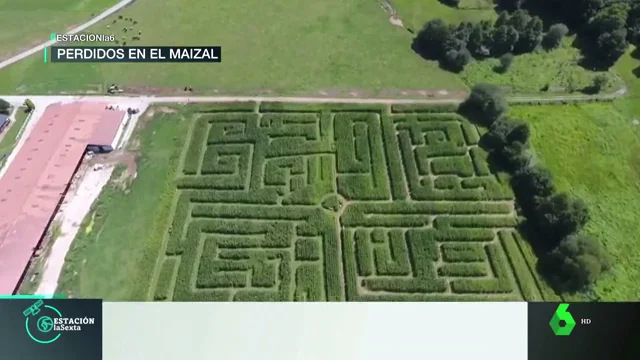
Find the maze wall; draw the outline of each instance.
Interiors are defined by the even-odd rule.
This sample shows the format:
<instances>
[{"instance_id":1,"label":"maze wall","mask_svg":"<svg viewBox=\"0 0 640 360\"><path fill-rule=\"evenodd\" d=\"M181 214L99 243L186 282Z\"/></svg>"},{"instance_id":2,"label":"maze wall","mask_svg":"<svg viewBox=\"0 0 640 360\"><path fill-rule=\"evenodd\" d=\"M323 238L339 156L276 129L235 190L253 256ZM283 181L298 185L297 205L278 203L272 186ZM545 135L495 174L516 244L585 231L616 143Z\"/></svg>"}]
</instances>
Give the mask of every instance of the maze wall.
<instances>
[{"instance_id":1,"label":"maze wall","mask_svg":"<svg viewBox=\"0 0 640 360\"><path fill-rule=\"evenodd\" d=\"M492 300L539 300L543 298L531 265L523 255L522 241L515 230L516 216L510 190L491 173L484 151L478 147L479 129L448 109L344 104L320 105L268 103L194 105L192 126L176 184L177 189L172 221L168 226L163 256L159 260L149 296L157 300L190 301L243 301Z\"/></svg>"}]
</instances>

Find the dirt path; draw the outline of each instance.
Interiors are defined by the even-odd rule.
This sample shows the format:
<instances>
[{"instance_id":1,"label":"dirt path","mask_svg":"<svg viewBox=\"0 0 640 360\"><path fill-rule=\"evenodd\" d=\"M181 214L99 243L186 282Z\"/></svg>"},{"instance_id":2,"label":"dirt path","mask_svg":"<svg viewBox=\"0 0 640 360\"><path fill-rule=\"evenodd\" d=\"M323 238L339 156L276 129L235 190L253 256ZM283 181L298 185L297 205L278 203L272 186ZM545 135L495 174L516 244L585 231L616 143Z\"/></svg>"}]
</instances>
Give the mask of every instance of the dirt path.
<instances>
[{"instance_id":1,"label":"dirt path","mask_svg":"<svg viewBox=\"0 0 640 360\"><path fill-rule=\"evenodd\" d=\"M78 189L66 199L59 212L61 219L60 234L57 239L53 243L44 267L41 280L35 294L47 295L55 293L66 256L77 233L83 220L90 210L91 206L98 197L102 189L108 182L114 169L113 165L96 171L89 167L78 183Z\"/></svg>"}]
</instances>

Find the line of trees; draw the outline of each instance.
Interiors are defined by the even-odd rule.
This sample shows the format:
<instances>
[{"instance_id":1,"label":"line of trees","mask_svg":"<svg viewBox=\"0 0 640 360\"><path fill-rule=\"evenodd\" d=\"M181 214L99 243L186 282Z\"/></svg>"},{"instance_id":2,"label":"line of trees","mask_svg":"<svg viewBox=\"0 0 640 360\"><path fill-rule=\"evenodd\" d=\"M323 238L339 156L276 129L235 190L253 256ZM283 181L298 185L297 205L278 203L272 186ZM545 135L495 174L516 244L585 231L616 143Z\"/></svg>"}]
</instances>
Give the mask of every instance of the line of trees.
<instances>
[{"instance_id":1,"label":"line of trees","mask_svg":"<svg viewBox=\"0 0 640 360\"><path fill-rule=\"evenodd\" d=\"M485 20L478 22L463 22L457 25L447 24L441 19L435 19L428 21L418 33L413 43L414 49L426 58L439 60L446 69L457 72L462 71L472 58L481 59L489 57L506 57L503 62L503 68L508 69L508 66L504 66L505 61L509 66L513 58L512 54L522 54L534 51L541 43L554 47L559 45L562 38L569 31L565 28L552 27L545 35L543 28L543 23L540 17L530 15L526 10L518 10L510 14L505 11L501 12L495 22Z\"/></svg>"},{"instance_id":2,"label":"line of trees","mask_svg":"<svg viewBox=\"0 0 640 360\"><path fill-rule=\"evenodd\" d=\"M630 43L640 44L640 0L497 0L498 7L511 11L517 11L524 8L539 9L542 13L551 14L587 39L587 45L605 67L611 66L628 48Z\"/></svg>"},{"instance_id":3,"label":"line of trees","mask_svg":"<svg viewBox=\"0 0 640 360\"><path fill-rule=\"evenodd\" d=\"M489 151L491 159L511 174L511 182L521 214L525 217L529 228L536 232L532 244L541 253L540 262L542 272L558 290L572 292L582 290L594 283L601 274L612 267L612 259L598 240L581 232L590 218L588 208L583 201L556 190L551 173L545 167L535 164L529 142L530 136L530 128L526 122L507 117L508 103L501 89L495 85L481 84L474 87L469 97L460 107L460 111L470 119L489 129L482 139L481 145Z\"/></svg>"}]
</instances>

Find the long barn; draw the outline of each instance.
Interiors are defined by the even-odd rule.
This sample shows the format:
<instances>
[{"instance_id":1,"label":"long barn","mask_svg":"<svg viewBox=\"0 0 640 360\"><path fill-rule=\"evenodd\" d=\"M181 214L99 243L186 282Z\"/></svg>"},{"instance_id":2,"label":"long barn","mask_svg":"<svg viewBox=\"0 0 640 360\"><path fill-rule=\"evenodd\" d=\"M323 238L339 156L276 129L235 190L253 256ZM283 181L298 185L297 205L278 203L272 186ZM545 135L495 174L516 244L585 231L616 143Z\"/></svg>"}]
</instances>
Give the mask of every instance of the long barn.
<instances>
[{"instance_id":1,"label":"long barn","mask_svg":"<svg viewBox=\"0 0 640 360\"><path fill-rule=\"evenodd\" d=\"M108 104L92 102L52 103L40 118L0 180L0 294L12 294L17 291L35 250L37 249L61 204L75 173L88 149L106 151L114 150L123 134L126 112L107 109Z\"/></svg>"}]
</instances>

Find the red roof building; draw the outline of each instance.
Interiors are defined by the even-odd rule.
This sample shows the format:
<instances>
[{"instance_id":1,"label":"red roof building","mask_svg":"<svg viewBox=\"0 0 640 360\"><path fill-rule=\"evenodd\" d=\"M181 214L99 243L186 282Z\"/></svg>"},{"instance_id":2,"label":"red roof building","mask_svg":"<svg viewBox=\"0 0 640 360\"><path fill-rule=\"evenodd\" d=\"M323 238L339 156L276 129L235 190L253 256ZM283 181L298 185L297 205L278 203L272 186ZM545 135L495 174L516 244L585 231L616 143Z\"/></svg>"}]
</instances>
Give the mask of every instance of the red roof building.
<instances>
[{"instance_id":1,"label":"red roof building","mask_svg":"<svg viewBox=\"0 0 640 360\"><path fill-rule=\"evenodd\" d=\"M48 106L0 180L0 294L12 294L17 290L32 257L57 211L72 179L89 145L105 146L109 149L115 149L123 130L123 121L126 115L126 111L107 110L105 103L77 102L66 104L58 103Z\"/></svg>"}]
</instances>

